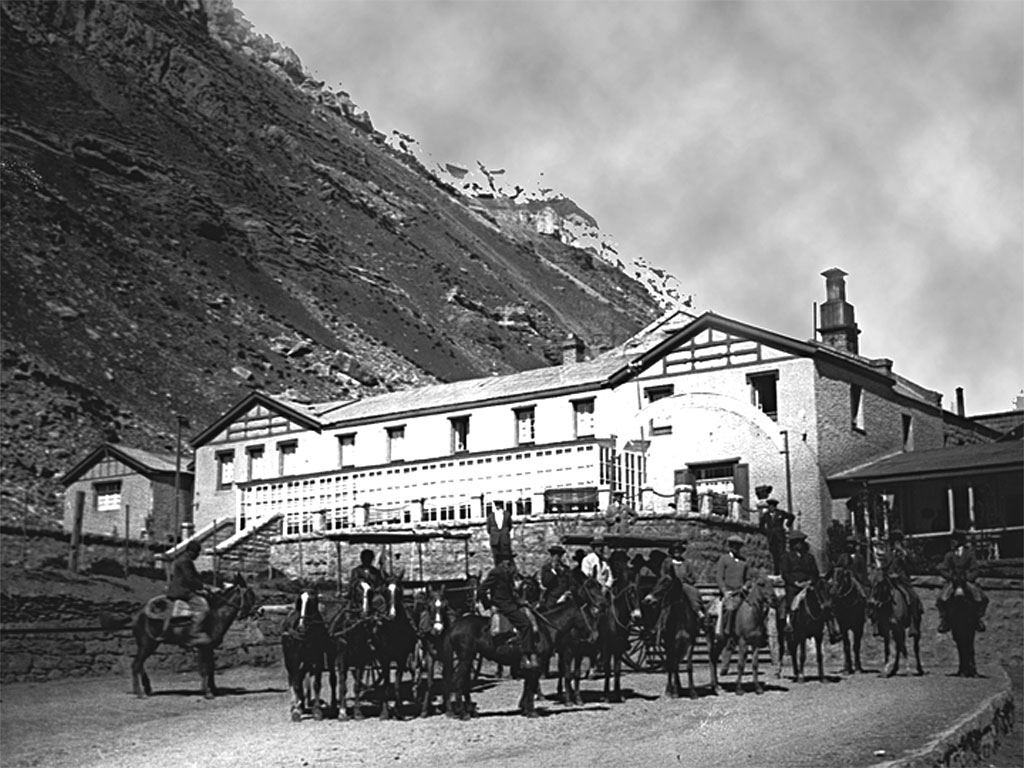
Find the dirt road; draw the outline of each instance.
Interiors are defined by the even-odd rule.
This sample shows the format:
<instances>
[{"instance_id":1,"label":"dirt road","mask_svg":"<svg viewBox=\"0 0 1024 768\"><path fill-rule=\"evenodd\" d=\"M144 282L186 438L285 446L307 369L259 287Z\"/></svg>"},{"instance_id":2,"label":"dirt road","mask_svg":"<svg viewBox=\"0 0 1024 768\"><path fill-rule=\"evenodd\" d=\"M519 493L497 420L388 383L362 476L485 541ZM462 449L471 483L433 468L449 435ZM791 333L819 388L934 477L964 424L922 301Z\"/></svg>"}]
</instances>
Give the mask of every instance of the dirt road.
<instances>
[{"instance_id":1,"label":"dirt road","mask_svg":"<svg viewBox=\"0 0 1024 768\"><path fill-rule=\"evenodd\" d=\"M111 678L3 686L0 710L3 766L271 766L356 765L590 766L614 764L752 766L867 766L908 755L1006 683L1005 673L996 666L977 679L954 678L936 670L921 678L902 675L886 681L873 674L844 677L833 674L825 684L771 679L765 695L734 696L731 676L724 679L728 692L715 698L702 689L699 701L662 699L663 675L630 673L624 680L628 696L623 704L607 704L599 700L600 683L584 682L584 706L566 708L549 701L541 702L544 717L528 721L515 712L520 683L511 680L489 681L476 696L481 716L465 723L440 717L393 722L290 721L283 670L276 668L239 668L222 671L219 680L224 695L214 701L201 700L194 675L154 675L155 695L143 701L130 696L128 680ZM546 680L544 693L553 693L553 681ZM702 669L697 684L708 679Z\"/></svg>"}]
</instances>

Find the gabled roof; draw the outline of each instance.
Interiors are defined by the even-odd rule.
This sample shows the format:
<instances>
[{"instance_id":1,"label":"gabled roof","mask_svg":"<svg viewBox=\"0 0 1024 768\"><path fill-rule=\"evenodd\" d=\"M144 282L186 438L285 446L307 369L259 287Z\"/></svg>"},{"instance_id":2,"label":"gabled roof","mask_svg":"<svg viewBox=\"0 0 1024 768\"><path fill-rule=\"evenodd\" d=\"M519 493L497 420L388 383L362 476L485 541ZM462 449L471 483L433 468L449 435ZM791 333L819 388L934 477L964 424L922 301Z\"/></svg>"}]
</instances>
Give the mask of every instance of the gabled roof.
<instances>
[{"instance_id":1,"label":"gabled roof","mask_svg":"<svg viewBox=\"0 0 1024 768\"><path fill-rule=\"evenodd\" d=\"M911 451L884 458L869 464L837 473L829 477L829 481L876 482L888 481L923 480L932 478L1006 471L1024 472L1024 442L1000 442L921 451Z\"/></svg>"},{"instance_id":2,"label":"gabled roof","mask_svg":"<svg viewBox=\"0 0 1024 768\"><path fill-rule=\"evenodd\" d=\"M709 329L751 339L793 355L825 361L892 388L898 395L938 406L939 395L891 373L891 361L870 359L838 350L815 341L801 341L710 312L696 316L677 308L668 312L622 345L587 362L562 364L505 375L432 385L374 396L358 400L305 404L289 402L258 392L247 395L214 423L190 442L195 447L202 445L257 403L315 431L383 420L400 420L415 414L461 410L489 404L524 402L530 399L615 387L633 378L680 344Z\"/></svg>"},{"instance_id":3,"label":"gabled roof","mask_svg":"<svg viewBox=\"0 0 1024 768\"><path fill-rule=\"evenodd\" d=\"M60 480L66 487L77 480L100 461L109 458L117 459L138 473L147 476L154 474L174 472L176 468L176 456L172 454L155 453L141 449L109 443L103 443L72 468ZM182 457L181 474L192 474L185 469L189 457Z\"/></svg>"},{"instance_id":4,"label":"gabled roof","mask_svg":"<svg viewBox=\"0 0 1024 768\"><path fill-rule=\"evenodd\" d=\"M304 404L288 402L273 397L263 392L253 392L244 396L209 426L189 441L192 448L197 448L204 444L225 429L242 415L254 407L260 405L275 413L308 429L319 432L323 426L318 414L323 408L334 404Z\"/></svg>"}]
</instances>

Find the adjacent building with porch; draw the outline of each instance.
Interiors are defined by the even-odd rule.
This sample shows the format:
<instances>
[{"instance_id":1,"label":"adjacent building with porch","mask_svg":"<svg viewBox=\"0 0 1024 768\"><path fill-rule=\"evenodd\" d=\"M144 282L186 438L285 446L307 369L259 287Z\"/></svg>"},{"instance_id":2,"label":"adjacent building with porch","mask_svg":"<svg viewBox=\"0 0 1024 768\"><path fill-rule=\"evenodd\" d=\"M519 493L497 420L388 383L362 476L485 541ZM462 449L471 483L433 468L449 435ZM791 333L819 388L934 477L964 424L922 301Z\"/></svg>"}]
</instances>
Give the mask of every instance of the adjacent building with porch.
<instances>
[{"instance_id":1,"label":"adjacent building with porch","mask_svg":"<svg viewBox=\"0 0 1024 768\"><path fill-rule=\"evenodd\" d=\"M820 553L831 520L851 520L856 513L848 488L829 479L890 455L993 441L1000 433L942 408L941 396L894 373L892 360L861 357L853 306L846 301L844 271L826 270L826 299L820 309L819 337L805 342L713 313L670 312L623 345L590 360L576 338L566 341L562 366L419 388L351 401L300 403L258 392L246 396L193 438L195 489L192 517L198 530L232 520L237 541L246 529L277 525L283 541L368 529L479 526L498 504L513 510L516 521L545 523L599 514L617 489L645 516L755 520L752 488L768 485ZM874 517L866 516L866 533L873 534Z\"/></svg>"}]
</instances>

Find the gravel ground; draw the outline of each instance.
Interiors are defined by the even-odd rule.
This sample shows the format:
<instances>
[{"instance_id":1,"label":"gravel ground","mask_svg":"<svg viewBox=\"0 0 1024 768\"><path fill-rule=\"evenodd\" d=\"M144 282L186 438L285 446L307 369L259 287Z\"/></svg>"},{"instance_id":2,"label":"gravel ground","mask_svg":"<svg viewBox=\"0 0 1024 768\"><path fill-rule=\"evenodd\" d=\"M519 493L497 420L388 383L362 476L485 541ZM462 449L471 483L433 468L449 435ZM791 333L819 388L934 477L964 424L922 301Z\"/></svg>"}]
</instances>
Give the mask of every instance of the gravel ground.
<instances>
[{"instance_id":1,"label":"gravel ground","mask_svg":"<svg viewBox=\"0 0 1024 768\"><path fill-rule=\"evenodd\" d=\"M624 678L627 700L620 705L600 702L600 682L585 681L583 707L563 707L547 700L540 703L543 717L527 721L514 711L521 687L519 681L486 679L476 696L481 716L466 723L441 717L393 722L290 721L283 670L276 668L237 668L219 673L224 695L213 701L201 700L194 675L154 675L155 696L142 701L128 695L129 681L109 678L4 686L0 702L1 752L4 766L239 766L381 765L586 766L621 764L809 767L874 765L909 753L1008 683L1001 667L984 668L984 677L971 680L952 677L937 669L920 678L904 675L886 681L873 674L842 677L830 666L828 683L769 679L765 695L734 696L732 676L724 678L728 692L715 698L702 689L699 701L661 699L665 678L659 674L630 674ZM554 681L546 680L544 693L553 693ZM702 668L697 685L708 679ZM1021 765L1002 760L991 765Z\"/></svg>"}]
</instances>

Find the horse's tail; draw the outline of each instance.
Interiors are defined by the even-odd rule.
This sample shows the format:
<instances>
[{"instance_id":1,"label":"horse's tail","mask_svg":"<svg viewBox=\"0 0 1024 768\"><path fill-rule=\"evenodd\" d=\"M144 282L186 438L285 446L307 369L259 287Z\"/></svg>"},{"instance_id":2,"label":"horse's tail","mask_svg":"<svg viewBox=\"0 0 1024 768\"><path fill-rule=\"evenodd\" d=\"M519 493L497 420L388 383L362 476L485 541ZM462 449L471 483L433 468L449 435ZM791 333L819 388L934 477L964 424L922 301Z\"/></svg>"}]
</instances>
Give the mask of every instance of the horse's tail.
<instances>
[{"instance_id":1,"label":"horse's tail","mask_svg":"<svg viewBox=\"0 0 1024 768\"><path fill-rule=\"evenodd\" d=\"M110 632L122 629L132 624L134 616L119 616L107 611L100 611L99 618L100 627L105 631Z\"/></svg>"}]
</instances>

